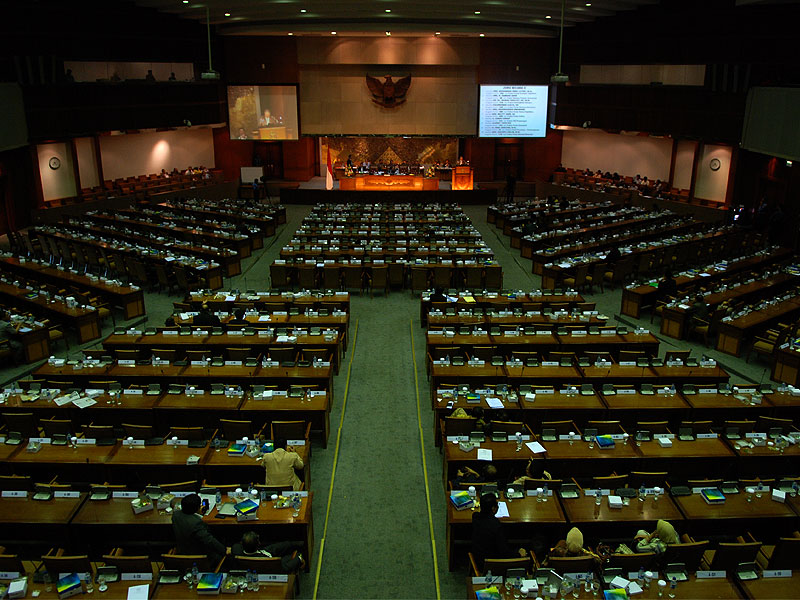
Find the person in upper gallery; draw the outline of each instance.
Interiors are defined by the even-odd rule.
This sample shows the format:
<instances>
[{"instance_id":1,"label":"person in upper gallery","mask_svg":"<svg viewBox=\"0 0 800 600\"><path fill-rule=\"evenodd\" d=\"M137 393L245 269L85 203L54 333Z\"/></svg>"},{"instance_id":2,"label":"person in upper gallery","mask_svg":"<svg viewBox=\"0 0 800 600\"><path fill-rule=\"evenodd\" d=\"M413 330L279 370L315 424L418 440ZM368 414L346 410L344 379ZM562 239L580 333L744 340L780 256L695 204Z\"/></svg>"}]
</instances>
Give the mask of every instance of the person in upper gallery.
<instances>
[{"instance_id":1,"label":"person in upper gallery","mask_svg":"<svg viewBox=\"0 0 800 600\"><path fill-rule=\"evenodd\" d=\"M266 474L265 485L291 486L296 491L302 488L303 483L297 475L295 469L304 469L304 464L299 455L295 452L293 447L287 445L285 439L276 439L274 442L274 448L273 452L264 454L258 461L265 468Z\"/></svg>"},{"instance_id":2,"label":"person in upper gallery","mask_svg":"<svg viewBox=\"0 0 800 600\"><path fill-rule=\"evenodd\" d=\"M566 168L562 165L564 164L559 163L559 165L553 170L556 172L566 172Z\"/></svg>"},{"instance_id":3,"label":"person in upper gallery","mask_svg":"<svg viewBox=\"0 0 800 600\"><path fill-rule=\"evenodd\" d=\"M658 520L655 531L649 533L644 530L639 530L634 538L635 546L634 550L638 553L654 552L658 554L663 553L667 545L680 543L680 539L674 527L668 522L664 520Z\"/></svg>"},{"instance_id":4,"label":"person in upper gallery","mask_svg":"<svg viewBox=\"0 0 800 600\"><path fill-rule=\"evenodd\" d=\"M508 546L501 522L496 516L499 508L497 497L492 493L482 494L480 501L480 511L472 513L472 553L478 562L478 566L483 567L484 559L492 559L511 558L516 554ZM516 555L524 557L528 553L521 547Z\"/></svg>"},{"instance_id":5,"label":"person in upper gallery","mask_svg":"<svg viewBox=\"0 0 800 600\"><path fill-rule=\"evenodd\" d=\"M0 312L0 340L6 340L10 347L15 364L24 364L24 347L20 340L20 336L19 332L20 326L13 324L10 315L7 311Z\"/></svg>"},{"instance_id":6,"label":"person in upper gallery","mask_svg":"<svg viewBox=\"0 0 800 600\"><path fill-rule=\"evenodd\" d=\"M641 175L637 173L633 180L633 182L636 186L637 185L641 184L642 180Z\"/></svg>"},{"instance_id":7,"label":"person in upper gallery","mask_svg":"<svg viewBox=\"0 0 800 600\"><path fill-rule=\"evenodd\" d=\"M177 81L176 76L174 72L171 72L169 77L168 80L169 81L173 81L171 82Z\"/></svg>"},{"instance_id":8,"label":"person in upper gallery","mask_svg":"<svg viewBox=\"0 0 800 600\"><path fill-rule=\"evenodd\" d=\"M304 546L303 542L295 541L276 542L268 545L262 545L259 535L253 531L248 531L243 534L240 542L232 545L231 554L235 556L266 558L280 557L282 569L287 573L296 573L305 568L305 562L300 552Z\"/></svg>"},{"instance_id":9,"label":"person in upper gallery","mask_svg":"<svg viewBox=\"0 0 800 600\"><path fill-rule=\"evenodd\" d=\"M156 80L152 72L152 69L148 69L147 73L145 77L145 80L149 82L155 82Z\"/></svg>"},{"instance_id":10,"label":"person in upper gallery","mask_svg":"<svg viewBox=\"0 0 800 600\"><path fill-rule=\"evenodd\" d=\"M245 309L240 307L234 310L233 317L225 325L248 325L249 323L245 316Z\"/></svg>"},{"instance_id":11,"label":"person in upper gallery","mask_svg":"<svg viewBox=\"0 0 800 600\"><path fill-rule=\"evenodd\" d=\"M204 303L201 308L198 314L193 317L192 325L211 326L219 326L221 323L219 317L211 312L208 305Z\"/></svg>"},{"instance_id":12,"label":"person in upper gallery","mask_svg":"<svg viewBox=\"0 0 800 600\"><path fill-rule=\"evenodd\" d=\"M658 298L662 301L669 297L675 297L677 294L677 283L672 274L671 270L667 269L662 280L658 283L657 290Z\"/></svg>"},{"instance_id":13,"label":"person in upper gallery","mask_svg":"<svg viewBox=\"0 0 800 600\"><path fill-rule=\"evenodd\" d=\"M67 69L64 76L64 81L67 83L73 83L75 82L74 77L72 71L72 69Z\"/></svg>"},{"instance_id":14,"label":"person in upper gallery","mask_svg":"<svg viewBox=\"0 0 800 600\"><path fill-rule=\"evenodd\" d=\"M278 121L277 117L273 117L269 108L264 110L263 115L259 119L259 127L265 127L274 126L278 125Z\"/></svg>"},{"instance_id":15,"label":"person in upper gallery","mask_svg":"<svg viewBox=\"0 0 800 600\"><path fill-rule=\"evenodd\" d=\"M206 554L212 565L217 564L230 551L210 533L200 513L201 501L197 494L191 493L180 500L180 510L173 510L171 519L173 530L176 540L176 552L180 555Z\"/></svg>"}]
</instances>

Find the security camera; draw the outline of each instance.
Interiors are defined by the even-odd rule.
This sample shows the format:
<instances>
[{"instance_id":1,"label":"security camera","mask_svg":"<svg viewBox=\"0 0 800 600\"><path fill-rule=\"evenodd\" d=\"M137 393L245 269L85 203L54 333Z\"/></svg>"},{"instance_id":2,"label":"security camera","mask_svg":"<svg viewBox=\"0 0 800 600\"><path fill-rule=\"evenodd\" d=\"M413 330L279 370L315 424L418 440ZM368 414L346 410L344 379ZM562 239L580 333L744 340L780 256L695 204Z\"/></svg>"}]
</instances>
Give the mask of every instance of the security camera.
<instances>
[{"instance_id":1,"label":"security camera","mask_svg":"<svg viewBox=\"0 0 800 600\"><path fill-rule=\"evenodd\" d=\"M189 119L184 119L183 122L184 126L189 127L193 126L192 125L191 121L187 120Z\"/></svg>"},{"instance_id":2,"label":"security camera","mask_svg":"<svg viewBox=\"0 0 800 600\"><path fill-rule=\"evenodd\" d=\"M582 127L585 128L585 129L590 127L591 125L591 121L587 121L589 120L583 122Z\"/></svg>"}]
</instances>

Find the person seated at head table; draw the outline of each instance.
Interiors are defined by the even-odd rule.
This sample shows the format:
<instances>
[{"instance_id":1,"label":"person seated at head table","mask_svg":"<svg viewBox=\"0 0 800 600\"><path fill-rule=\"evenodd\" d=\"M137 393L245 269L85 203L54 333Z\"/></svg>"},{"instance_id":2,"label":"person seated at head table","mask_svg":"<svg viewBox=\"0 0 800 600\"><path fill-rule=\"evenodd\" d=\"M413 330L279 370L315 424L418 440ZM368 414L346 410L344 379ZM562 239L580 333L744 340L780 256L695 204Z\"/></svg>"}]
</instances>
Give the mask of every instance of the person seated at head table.
<instances>
[{"instance_id":1,"label":"person seated at head table","mask_svg":"<svg viewBox=\"0 0 800 600\"><path fill-rule=\"evenodd\" d=\"M472 513L472 539L471 552L481 568L485 559L496 559L511 558L515 556L525 557L528 553L521 547L515 554L508 546L502 524L496 516L499 507L497 497L492 493L481 495L480 502L480 511Z\"/></svg>"},{"instance_id":2,"label":"person seated at head table","mask_svg":"<svg viewBox=\"0 0 800 600\"><path fill-rule=\"evenodd\" d=\"M282 485L291 486L293 490L298 491L302 486L302 482L297 475L295 469L304 469L304 463L300 457L291 446L287 446L285 439L276 439L274 442L274 452L264 454L259 460L266 472L266 477L265 481L266 485Z\"/></svg>"},{"instance_id":3,"label":"person seated at head table","mask_svg":"<svg viewBox=\"0 0 800 600\"><path fill-rule=\"evenodd\" d=\"M548 558L553 557L576 557L590 555L594 557L598 564L602 563L602 558L588 549L584 548L584 537L581 531L577 527L573 527L568 532L566 538L558 541L548 554Z\"/></svg>"},{"instance_id":4,"label":"person seated at head table","mask_svg":"<svg viewBox=\"0 0 800 600\"><path fill-rule=\"evenodd\" d=\"M262 546L259 535L253 531L248 531L243 534L240 542L233 544L231 551L232 556L273 558L271 557L280 557L283 570L287 573L296 573L305 568L305 560L300 552L304 546L303 542L293 541L276 542Z\"/></svg>"},{"instance_id":5,"label":"person seated at head table","mask_svg":"<svg viewBox=\"0 0 800 600\"><path fill-rule=\"evenodd\" d=\"M201 501L199 495L192 493L181 499L179 510L173 510L171 519L173 530L176 540L176 552L181 555L206 554L212 564L216 564L230 551L210 533L200 513Z\"/></svg>"},{"instance_id":6,"label":"person seated at head table","mask_svg":"<svg viewBox=\"0 0 800 600\"><path fill-rule=\"evenodd\" d=\"M658 299L663 301L670 297L675 297L677 294L677 282L673 277L670 269L667 269L662 280L658 283L657 290Z\"/></svg>"},{"instance_id":7,"label":"person seated at head table","mask_svg":"<svg viewBox=\"0 0 800 600\"><path fill-rule=\"evenodd\" d=\"M210 312L209 305L205 303L201 305L201 309L198 314L193 317L192 325L211 326L219 326L221 322L218 316Z\"/></svg>"},{"instance_id":8,"label":"person seated at head table","mask_svg":"<svg viewBox=\"0 0 800 600\"><path fill-rule=\"evenodd\" d=\"M452 482L453 489L458 489L462 484L485 483L497 483L498 479L498 475L496 467L492 463L488 463L483 466L480 473L467 466L457 469L456 476Z\"/></svg>"},{"instance_id":9,"label":"person seated at head table","mask_svg":"<svg viewBox=\"0 0 800 600\"><path fill-rule=\"evenodd\" d=\"M528 462L525 469L525 474L517 478L512 482L515 484L523 484L527 480L540 480L542 479L551 480L552 478L551 474L544 469L544 460L531 458Z\"/></svg>"},{"instance_id":10,"label":"person seated at head table","mask_svg":"<svg viewBox=\"0 0 800 600\"><path fill-rule=\"evenodd\" d=\"M655 531L649 533L644 530L639 530L634 538L635 552L639 553L654 552L658 554L663 553L668 544L676 544L680 542L679 537L675 529L669 522L659 519L657 523Z\"/></svg>"},{"instance_id":11,"label":"person seated at head table","mask_svg":"<svg viewBox=\"0 0 800 600\"><path fill-rule=\"evenodd\" d=\"M225 325L248 325L249 323L245 316L245 309L240 307L234 310L233 316Z\"/></svg>"}]
</instances>

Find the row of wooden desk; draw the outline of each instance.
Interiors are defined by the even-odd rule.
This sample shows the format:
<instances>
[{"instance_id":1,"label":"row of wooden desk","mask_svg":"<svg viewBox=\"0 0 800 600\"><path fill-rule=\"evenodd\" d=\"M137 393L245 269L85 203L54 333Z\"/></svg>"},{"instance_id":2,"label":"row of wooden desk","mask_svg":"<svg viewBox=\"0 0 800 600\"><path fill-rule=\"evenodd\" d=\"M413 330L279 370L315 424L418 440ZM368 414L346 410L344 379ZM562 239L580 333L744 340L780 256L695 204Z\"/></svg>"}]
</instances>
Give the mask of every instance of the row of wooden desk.
<instances>
[{"instance_id":1,"label":"row of wooden desk","mask_svg":"<svg viewBox=\"0 0 800 600\"><path fill-rule=\"evenodd\" d=\"M145 314L143 291L134 286L112 283L99 278L53 266L44 261L29 260L11 256L0 258L0 270L7 271L14 274L59 287L72 288L82 291L87 291L108 301L112 307L121 307L126 321Z\"/></svg>"},{"instance_id":2,"label":"row of wooden desk","mask_svg":"<svg viewBox=\"0 0 800 600\"><path fill-rule=\"evenodd\" d=\"M656 520L663 519L674 525L677 531L690 534L697 539L704 539L709 535L717 535L721 527L735 535L751 527L759 535L778 535L797 526L800 513L800 499L787 497L786 504L772 501L767 493L748 502L746 493L728 494L723 504L710 506L699 493L683 496L662 495L657 501L650 495L642 502L633 497L629 505L618 508L610 508L606 497L598 507L594 497L581 494L578 498L565 499L554 493L546 502L538 502L536 497L530 496L506 503L510 516L502 518L506 538L526 547L531 539L545 531L555 536L563 536L570 527L577 525L585 535L595 539L633 537L638 529L652 530ZM457 511L447 500L447 541L449 565L452 571L465 552L471 539L472 523L472 510Z\"/></svg>"},{"instance_id":3,"label":"row of wooden desk","mask_svg":"<svg viewBox=\"0 0 800 600\"><path fill-rule=\"evenodd\" d=\"M30 543L38 541L45 544L67 545L96 559L113 548L124 544L149 545L156 549L163 549L172 545L173 534L170 513L157 509L137 514L133 513L129 499L89 500L87 493L82 493L76 498L57 498L46 501L36 501L25 498L0 498L0 522L2 529L0 540L5 543L23 539ZM276 509L269 501L259 503L257 520L239 522L234 518L219 519L215 517L217 510L216 506L204 519L213 535L227 546L239 541L244 531L255 530L263 540L300 540L304 542L303 554L308 568L312 563L314 547L313 506L313 493L309 492L307 497L302 498L298 517L293 517L291 508ZM186 588L185 584L173 589ZM165 598L182 596L159 596Z\"/></svg>"}]
</instances>

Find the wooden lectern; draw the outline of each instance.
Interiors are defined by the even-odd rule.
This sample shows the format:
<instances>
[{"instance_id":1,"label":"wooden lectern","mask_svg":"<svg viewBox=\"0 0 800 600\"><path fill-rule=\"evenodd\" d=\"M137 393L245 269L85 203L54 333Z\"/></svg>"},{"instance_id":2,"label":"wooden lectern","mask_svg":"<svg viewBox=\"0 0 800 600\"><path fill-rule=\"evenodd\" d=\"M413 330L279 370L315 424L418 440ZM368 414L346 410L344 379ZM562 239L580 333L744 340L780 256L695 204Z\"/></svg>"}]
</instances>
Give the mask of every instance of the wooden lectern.
<instances>
[{"instance_id":1,"label":"wooden lectern","mask_svg":"<svg viewBox=\"0 0 800 600\"><path fill-rule=\"evenodd\" d=\"M280 140L286 140L286 127L280 126L275 127L259 127L259 139Z\"/></svg>"},{"instance_id":2,"label":"wooden lectern","mask_svg":"<svg viewBox=\"0 0 800 600\"><path fill-rule=\"evenodd\" d=\"M457 166L452 169L452 185L451 183L452 190L473 190L473 169L469 166Z\"/></svg>"}]
</instances>

